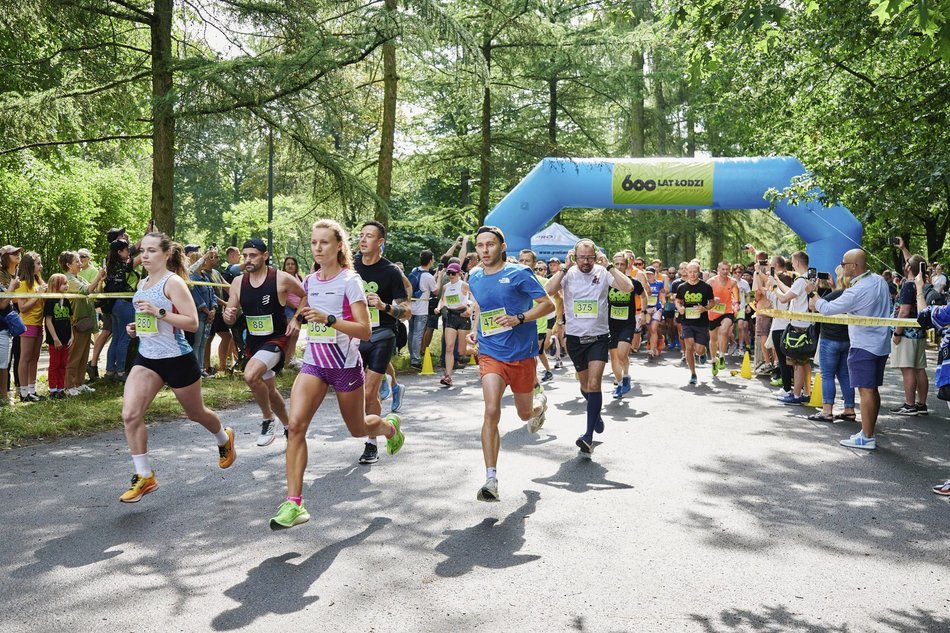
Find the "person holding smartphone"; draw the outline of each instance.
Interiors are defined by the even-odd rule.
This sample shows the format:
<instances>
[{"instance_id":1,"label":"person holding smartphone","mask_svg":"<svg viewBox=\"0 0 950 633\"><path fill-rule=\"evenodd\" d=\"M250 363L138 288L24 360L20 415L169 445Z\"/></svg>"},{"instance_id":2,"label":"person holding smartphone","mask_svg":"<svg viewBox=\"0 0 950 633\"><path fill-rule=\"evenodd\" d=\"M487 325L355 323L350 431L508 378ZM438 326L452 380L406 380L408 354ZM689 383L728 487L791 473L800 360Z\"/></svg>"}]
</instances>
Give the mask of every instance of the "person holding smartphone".
<instances>
[{"instance_id":1,"label":"person holding smartphone","mask_svg":"<svg viewBox=\"0 0 950 633\"><path fill-rule=\"evenodd\" d=\"M902 377L904 396L904 404L889 411L894 414L905 416L927 415L929 413L926 402L929 388L929 381L926 370L926 331L921 328L897 326L892 335L890 360L891 366L900 369ZM904 269L905 280L901 287L898 300L897 318L917 318L917 313L915 276L926 276L926 263L921 255L913 255L908 259Z\"/></svg>"},{"instance_id":2,"label":"person holding smartphone","mask_svg":"<svg viewBox=\"0 0 950 633\"><path fill-rule=\"evenodd\" d=\"M806 274L809 269L808 265L809 261L808 255L803 251L797 251L791 255L792 268L798 274L791 285L787 285L775 276L771 278L772 287L776 290L777 299L781 302L788 303L788 310L792 312L809 312L808 281ZM778 400L786 405L803 405L810 399L808 379L810 375L812 356L803 357L791 356L786 352L786 362L793 367L793 390L791 394L786 394ZM790 326L793 333L803 334L808 328L811 322L798 319L791 319Z\"/></svg>"}]
</instances>

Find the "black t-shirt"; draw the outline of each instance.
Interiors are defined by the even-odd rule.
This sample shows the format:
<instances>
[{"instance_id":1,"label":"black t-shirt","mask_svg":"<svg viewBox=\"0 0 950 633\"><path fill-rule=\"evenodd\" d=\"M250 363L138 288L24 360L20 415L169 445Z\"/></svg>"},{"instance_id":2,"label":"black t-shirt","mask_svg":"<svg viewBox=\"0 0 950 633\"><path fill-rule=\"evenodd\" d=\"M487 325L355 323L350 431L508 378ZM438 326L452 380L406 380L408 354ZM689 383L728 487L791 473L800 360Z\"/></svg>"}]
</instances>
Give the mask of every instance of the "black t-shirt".
<instances>
[{"instance_id":1,"label":"black t-shirt","mask_svg":"<svg viewBox=\"0 0 950 633\"><path fill-rule=\"evenodd\" d=\"M634 321L636 317L636 298L644 292L643 286L639 280L628 276L628 279L632 282L633 288L631 292L623 292L611 286L608 293L608 302L611 307L628 307L628 315L627 320ZM622 322L622 320L618 319L610 318L609 323Z\"/></svg>"},{"instance_id":2,"label":"black t-shirt","mask_svg":"<svg viewBox=\"0 0 950 633\"><path fill-rule=\"evenodd\" d=\"M816 324L818 327L819 337L830 340L843 341L849 341L848 326L843 324L824 323ZM822 294L819 290L819 295L826 301L833 301L842 295L844 291L839 289Z\"/></svg>"},{"instance_id":3,"label":"black t-shirt","mask_svg":"<svg viewBox=\"0 0 950 633\"><path fill-rule=\"evenodd\" d=\"M378 294L381 300L387 304L391 304L395 301L407 299L402 273L397 267L384 257L372 265L365 265L360 254L355 258L354 267L362 279L364 292ZM389 329L396 333L398 320L380 309L379 314L379 326L373 328L373 332L383 329ZM371 309L371 322L373 315Z\"/></svg>"},{"instance_id":4,"label":"black t-shirt","mask_svg":"<svg viewBox=\"0 0 950 633\"><path fill-rule=\"evenodd\" d=\"M689 318L689 308L695 306L705 306L714 300L714 295L712 287L706 282L700 280L694 285L685 280L676 287L676 297L681 301L686 309L686 314L682 315L682 323L685 325L708 326L709 322L708 313L703 310L697 318Z\"/></svg>"},{"instance_id":5,"label":"black t-shirt","mask_svg":"<svg viewBox=\"0 0 950 633\"><path fill-rule=\"evenodd\" d=\"M60 341L64 345L68 344L71 339L71 316L72 312L70 301L65 299L47 300L44 305L44 322L46 317L52 317L53 322L53 326ZM54 341L48 327L46 330L46 341L48 345L53 345Z\"/></svg>"}]
</instances>

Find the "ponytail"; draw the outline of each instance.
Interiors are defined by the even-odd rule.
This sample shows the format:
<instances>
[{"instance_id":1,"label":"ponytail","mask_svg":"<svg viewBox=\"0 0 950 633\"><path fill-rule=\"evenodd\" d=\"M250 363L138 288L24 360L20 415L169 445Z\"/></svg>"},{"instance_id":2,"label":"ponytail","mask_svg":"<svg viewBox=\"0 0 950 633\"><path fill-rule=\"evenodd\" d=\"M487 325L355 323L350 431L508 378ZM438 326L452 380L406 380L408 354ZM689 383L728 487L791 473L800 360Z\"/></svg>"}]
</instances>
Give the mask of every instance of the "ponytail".
<instances>
[{"instance_id":1,"label":"ponytail","mask_svg":"<svg viewBox=\"0 0 950 633\"><path fill-rule=\"evenodd\" d=\"M147 234L145 237L150 237L159 240L160 248L167 256L166 266L169 271L177 274L187 281L188 277L187 268L185 264L186 258L182 245L173 241L167 234L156 231Z\"/></svg>"}]
</instances>

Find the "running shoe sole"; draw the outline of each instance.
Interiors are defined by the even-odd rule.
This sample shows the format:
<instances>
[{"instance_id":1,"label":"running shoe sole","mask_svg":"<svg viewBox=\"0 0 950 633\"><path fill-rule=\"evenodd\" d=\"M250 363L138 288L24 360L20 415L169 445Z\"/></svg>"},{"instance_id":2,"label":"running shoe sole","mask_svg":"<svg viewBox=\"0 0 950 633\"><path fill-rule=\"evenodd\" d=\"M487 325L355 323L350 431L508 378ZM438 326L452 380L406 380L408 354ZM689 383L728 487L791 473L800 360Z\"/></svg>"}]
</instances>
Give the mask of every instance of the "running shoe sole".
<instances>
[{"instance_id":1,"label":"running shoe sole","mask_svg":"<svg viewBox=\"0 0 950 633\"><path fill-rule=\"evenodd\" d=\"M295 526L308 522L310 519L310 515L305 509L301 507L302 512L296 514L292 520L288 523L279 522L276 517L271 518L269 522L270 529L276 531L278 530L289 529Z\"/></svg>"},{"instance_id":2,"label":"running shoe sole","mask_svg":"<svg viewBox=\"0 0 950 633\"><path fill-rule=\"evenodd\" d=\"M139 494L137 496L126 498L124 496L120 496L120 501L124 503L136 503L142 499L142 497L157 489L158 487L157 481L153 480L152 484L144 486L139 490Z\"/></svg>"},{"instance_id":3,"label":"running shoe sole","mask_svg":"<svg viewBox=\"0 0 950 633\"><path fill-rule=\"evenodd\" d=\"M593 451L593 447L592 443L588 443L583 437L579 437L576 441L576 444L582 453L589 455L591 455Z\"/></svg>"},{"instance_id":4,"label":"running shoe sole","mask_svg":"<svg viewBox=\"0 0 950 633\"><path fill-rule=\"evenodd\" d=\"M400 419L398 415L392 414L386 416L385 420L391 423L395 428L395 432L392 438L388 438L386 447L388 455L395 455L403 446L405 439L400 427Z\"/></svg>"},{"instance_id":5,"label":"running shoe sole","mask_svg":"<svg viewBox=\"0 0 950 633\"><path fill-rule=\"evenodd\" d=\"M477 493L477 500L485 502L499 502L500 498L491 492L487 487L483 486Z\"/></svg>"}]
</instances>

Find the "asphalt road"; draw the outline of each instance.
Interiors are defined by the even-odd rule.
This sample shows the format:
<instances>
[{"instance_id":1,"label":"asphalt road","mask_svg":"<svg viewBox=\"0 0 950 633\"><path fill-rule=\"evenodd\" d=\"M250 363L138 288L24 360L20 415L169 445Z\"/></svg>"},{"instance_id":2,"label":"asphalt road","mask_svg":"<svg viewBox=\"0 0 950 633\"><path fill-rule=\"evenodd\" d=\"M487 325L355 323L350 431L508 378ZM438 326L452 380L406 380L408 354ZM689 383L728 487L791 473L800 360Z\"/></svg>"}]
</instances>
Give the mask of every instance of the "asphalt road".
<instances>
[{"instance_id":1,"label":"asphalt road","mask_svg":"<svg viewBox=\"0 0 950 633\"><path fill-rule=\"evenodd\" d=\"M479 440L482 406L475 367L460 371L453 389L440 388L435 377L408 376L404 409L405 449L369 468L355 464L363 443L348 436L331 396L311 425L305 501L313 520L289 531L271 532L266 524L285 494L283 440L257 449L258 414L250 407L222 414L238 431L238 458L231 470L218 470L213 442L198 425L182 420L151 425L151 453L160 488L134 506L118 503L132 470L121 431L0 453L0 607L2 631L679 631L854 632L950 630L950 505L929 487L950 475L948 407L932 398L929 418L882 417L876 454L841 448L836 441L856 431L857 425L809 423L806 409L779 406L763 382L732 377L714 381L705 367L699 388L686 387L688 372L671 356L656 364L634 359L635 391L618 404L605 395L607 429L591 460L580 457L573 443L584 427L584 406L568 368L549 386L549 419L539 436L529 435L510 406L505 410L499 475L502 503L486 504L474 500L484 476ZM899 404L897 376L890 371L884 406Z\"/></svg>"}]
</instances>

